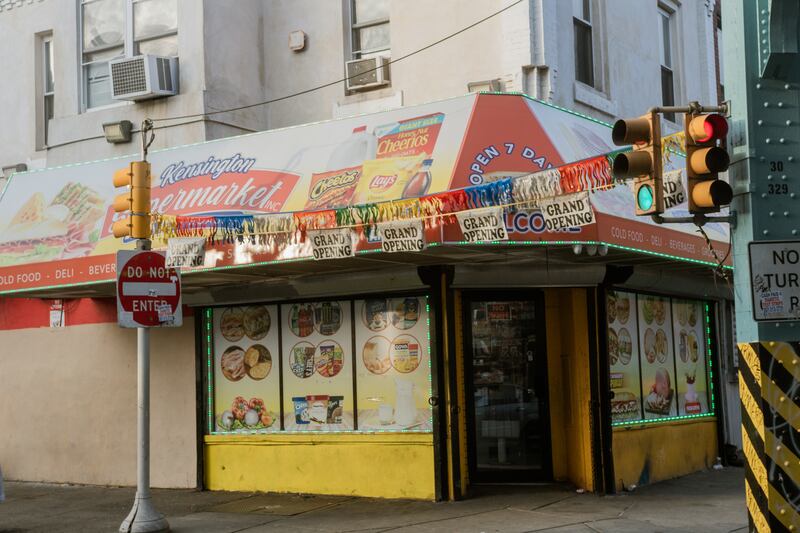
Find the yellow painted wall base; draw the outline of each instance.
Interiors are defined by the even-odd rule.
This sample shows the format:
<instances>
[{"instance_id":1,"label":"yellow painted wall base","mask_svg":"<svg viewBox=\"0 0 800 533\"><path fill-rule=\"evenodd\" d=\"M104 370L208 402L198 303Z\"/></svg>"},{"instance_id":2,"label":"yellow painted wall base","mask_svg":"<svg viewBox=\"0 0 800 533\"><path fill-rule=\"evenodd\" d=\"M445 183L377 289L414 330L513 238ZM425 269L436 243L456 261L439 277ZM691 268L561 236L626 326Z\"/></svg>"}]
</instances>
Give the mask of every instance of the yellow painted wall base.
<instances>
[{"instance_id":1,"label":"yellow painted wall base","mask_svg":"<svg viewBox=\"0 0 800 533\"><path fill-rule=\"evenodd\" d=\"M321 434L305 435L287 435L205 436L205 486L211 490L283 492L435 500L434 457L433 436L429 434Z\"/></svg>"},{"instance_id":2,"label":"yellow painted wall base","mask_svg":"<svg viewBox=\"0 0 800 533\"><path fill-rule=\"evenodd\" d=\"M715 461L718 449L717 440L716 421L712 419L703 421L691 421L641 427L625 428L615 428L613 434L613 449L614 467L617 491L633 484L640 485L680 476L711 467Z\"/></svg>"}]
</instances>

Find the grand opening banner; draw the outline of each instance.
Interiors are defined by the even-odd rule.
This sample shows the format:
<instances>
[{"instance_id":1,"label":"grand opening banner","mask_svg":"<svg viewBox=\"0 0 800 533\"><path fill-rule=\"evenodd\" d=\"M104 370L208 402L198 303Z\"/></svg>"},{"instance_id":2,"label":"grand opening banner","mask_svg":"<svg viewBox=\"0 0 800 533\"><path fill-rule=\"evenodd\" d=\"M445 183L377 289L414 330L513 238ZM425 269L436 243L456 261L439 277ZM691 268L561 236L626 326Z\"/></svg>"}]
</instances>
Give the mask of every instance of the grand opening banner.
<instances>
[{"instance_id":1,"label":"grand opening banner","mask_svg":"<svg viewBox=\"0 0 800 533\"><path fill-rule=\"evenodd\" d=\"M449 100L358 117L269 131L150 153L153 177L151 212L168 215L191 216L248 215L297 212L412 198L528 174L611 151L609 126L519 95L470 95ZM0 196L0 293L112 280L115 276L113 254L119 249L134 247L113 237L110 229L117 216L110 205L118 192L111 184L113 173L137 158L133 156L15 174ZM688 229L660 227L634 215L630 188L619 185L613 189L589 195L593 222L582 227L549 229L544 212L534 207L517 209L504 215L509 241L598 240L644 250L704 261L713 261L702 240ZM207 249L205 268L283 259L313 258L311 247L305 244L241 246L228 243ZM426 242L462 242L462 233L457 223L426 229ZM727 246L727 229L713 224L705 227L720 249ZM363 236L356 240L356 251L381 247ZM686 208L678 205L673 214L680 215Z\"/></svg>"}]
</instances>

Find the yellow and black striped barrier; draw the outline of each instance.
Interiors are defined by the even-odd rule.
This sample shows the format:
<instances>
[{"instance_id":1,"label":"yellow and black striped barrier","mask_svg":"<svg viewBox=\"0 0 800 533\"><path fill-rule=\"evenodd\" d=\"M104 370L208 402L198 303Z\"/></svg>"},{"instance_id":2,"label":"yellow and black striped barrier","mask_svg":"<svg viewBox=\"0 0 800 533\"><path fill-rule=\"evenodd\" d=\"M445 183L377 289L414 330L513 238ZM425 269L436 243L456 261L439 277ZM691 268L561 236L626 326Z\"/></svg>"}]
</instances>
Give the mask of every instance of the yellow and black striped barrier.
<instances>
[{"instance_id":1,"label":"yellow and black striped barrier","mask_svg":"<svg viewBox=\"0 0 800 533\"><path fill-rule=\"evenodd\" d=\"M791 531L800 531L800 342L739 343L740 359L740 376L739 383L742 412L743 451L746 457L745 488L750 530L760 533Z\"/></svg>"}]
</instances>

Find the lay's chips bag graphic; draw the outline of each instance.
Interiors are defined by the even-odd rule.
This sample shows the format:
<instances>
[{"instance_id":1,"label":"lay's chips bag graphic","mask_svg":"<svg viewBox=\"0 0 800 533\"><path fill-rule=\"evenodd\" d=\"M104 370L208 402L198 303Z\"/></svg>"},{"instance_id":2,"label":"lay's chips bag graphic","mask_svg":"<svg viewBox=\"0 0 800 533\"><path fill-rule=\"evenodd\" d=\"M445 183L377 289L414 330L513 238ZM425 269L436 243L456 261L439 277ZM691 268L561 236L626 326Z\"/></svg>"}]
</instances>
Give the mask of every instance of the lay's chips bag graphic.
<instances>
[{"instance_id":1,"label":"lay's chips bag graphic","mask_svg":"<svg viewBox=\"0 0 800 533\"><path fill-rule=\"evenodd\" d=\"M359 204L401 199L406 188L420 167L425 157L424 153L417 156L367 160L363 162L362 175L353 196L353 204Z\"/></svg>"}]
</instances>

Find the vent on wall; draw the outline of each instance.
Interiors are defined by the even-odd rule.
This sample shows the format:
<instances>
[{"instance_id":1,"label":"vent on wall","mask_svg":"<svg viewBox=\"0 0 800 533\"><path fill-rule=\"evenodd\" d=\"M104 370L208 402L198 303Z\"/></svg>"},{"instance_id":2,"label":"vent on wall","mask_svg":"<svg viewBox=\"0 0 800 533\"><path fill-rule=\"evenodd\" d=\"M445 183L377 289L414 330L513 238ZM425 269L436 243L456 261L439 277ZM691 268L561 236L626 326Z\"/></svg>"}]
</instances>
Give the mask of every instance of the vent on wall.
<instances>
[{"instance_id":1,"label":"vent on wall","mask_svg":"<svg viewBox=\"0 0 800 533\"><path fill-rule=\"evenodd\" d=\"M141 100L174 95L178 94L178 58L161 57L148 55L142 55L129 58L114 60L109 62L112 86L112 97L117 100Z\"/></svg>"},{"instance_id":2,"label":"vent on wall","mask_svg":"<svg viewBox=\"0 0 800 533\"><path fill-rule=\"evenodd\" d=\"M387 86L390 82L390 75L388 62L389 58L381 56L371 57L372 58L354 60L346 62L346 87L348 91L369 89L382 86Z\"/></svg>"}]
</instances>

